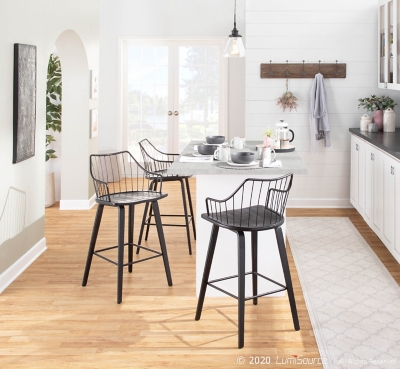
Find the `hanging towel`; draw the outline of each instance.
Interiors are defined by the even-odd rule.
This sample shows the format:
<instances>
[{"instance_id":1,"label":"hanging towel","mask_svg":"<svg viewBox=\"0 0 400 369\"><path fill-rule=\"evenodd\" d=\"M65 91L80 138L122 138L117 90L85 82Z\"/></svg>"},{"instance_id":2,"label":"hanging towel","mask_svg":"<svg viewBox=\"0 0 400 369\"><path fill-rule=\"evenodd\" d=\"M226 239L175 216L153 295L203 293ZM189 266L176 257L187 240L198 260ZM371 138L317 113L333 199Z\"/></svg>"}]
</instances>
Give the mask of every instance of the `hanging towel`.
<instances>
[{"instance_id":1,"label":"hanging towel","mask_svg":"<svg viewBox=\"0 0 400 369\"><path fill-rule=\"evenodd\" d=\"M324 139L324 143L325 147L330 147L331 145L327 103L326 98L326 91L325 91L323 75L321 73L317 73L315 76L310 95L310 122L311 144L311 148L312 152L315 152L316 140Z\"/></svg>"}]
</instances>

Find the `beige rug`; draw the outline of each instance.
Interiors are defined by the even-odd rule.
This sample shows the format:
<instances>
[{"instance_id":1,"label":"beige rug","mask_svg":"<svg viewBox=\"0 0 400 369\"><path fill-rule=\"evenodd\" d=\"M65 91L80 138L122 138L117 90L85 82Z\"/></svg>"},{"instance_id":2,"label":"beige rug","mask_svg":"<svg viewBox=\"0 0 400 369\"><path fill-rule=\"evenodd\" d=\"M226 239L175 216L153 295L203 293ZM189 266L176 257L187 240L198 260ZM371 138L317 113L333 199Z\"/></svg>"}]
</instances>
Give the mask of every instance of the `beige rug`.
<instances>
[{"instance_id":1,"label":"beige rug","mask_svg":"<svg viewBox=\"0 0 400 369\"><path fill-rule=\"evenodd\" d=\"M325 368L400 369L400 287L348 218L296 217L288 217L287 221L288 237L320 353Z\"/></svg>"}]
</instances>

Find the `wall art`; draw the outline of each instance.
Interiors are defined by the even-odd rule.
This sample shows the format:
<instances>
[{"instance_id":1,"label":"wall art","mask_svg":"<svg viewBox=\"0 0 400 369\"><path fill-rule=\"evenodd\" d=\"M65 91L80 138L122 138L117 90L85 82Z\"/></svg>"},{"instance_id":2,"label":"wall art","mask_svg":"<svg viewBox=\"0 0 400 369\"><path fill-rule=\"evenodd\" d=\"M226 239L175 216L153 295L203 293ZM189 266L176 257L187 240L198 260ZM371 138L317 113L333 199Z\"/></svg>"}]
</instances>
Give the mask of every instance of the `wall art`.
<instances>
[{"instance_id":1,"label":"wall art","mask_svg":"<svg viewBox=\"0 0 400 369\"><path fill-rule=\"evenodd\" d=\"M92 99L94 99L98 98L98 70L91 70L91 89L90 98Z\"/></svg>"},{"instance_id":2,"label":"wall art","mask_svg":"<svg viewBox=\"0 0 400 369\"><path fill-rule=\"evenodd\" d=\"M91 109L90 112L90 138L94 138L97 137L98 133L98 109Z\"/></svg>"},{"instance_id":3,"label":"wall art","mask_svg":"<svg viewBox=\"0 0 400 369\"><path fill-rule=\"evenodd\" d=\"M18 163L35 156L35 140L36 118L36 73L37 57L36 46L20 44L14 44L14 88L13 111L13 163Z\"/></svg>"}]
</instances>

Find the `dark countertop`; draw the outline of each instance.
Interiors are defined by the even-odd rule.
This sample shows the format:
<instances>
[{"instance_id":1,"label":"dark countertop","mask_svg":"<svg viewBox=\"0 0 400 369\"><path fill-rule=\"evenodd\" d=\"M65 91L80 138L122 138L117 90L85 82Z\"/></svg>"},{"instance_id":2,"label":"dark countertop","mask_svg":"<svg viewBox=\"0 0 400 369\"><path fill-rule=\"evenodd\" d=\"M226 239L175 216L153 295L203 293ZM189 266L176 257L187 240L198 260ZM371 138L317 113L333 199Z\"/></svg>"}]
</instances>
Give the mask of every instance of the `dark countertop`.
<instances>
[{"instance_id":1,"label":"dark countertop","mask_svg":"<svg viewBox=\"0 0 400 369\"><path fill-rule=\"evenodd\" d=\"M384 151L385 152L395 157L400 160L400 129L396 127L396 131L390 133L381 131L374 133L366 131L362 131L359 129L353 128L349 128L349 132L361 138Z\"/></svg>"}]
</instances>

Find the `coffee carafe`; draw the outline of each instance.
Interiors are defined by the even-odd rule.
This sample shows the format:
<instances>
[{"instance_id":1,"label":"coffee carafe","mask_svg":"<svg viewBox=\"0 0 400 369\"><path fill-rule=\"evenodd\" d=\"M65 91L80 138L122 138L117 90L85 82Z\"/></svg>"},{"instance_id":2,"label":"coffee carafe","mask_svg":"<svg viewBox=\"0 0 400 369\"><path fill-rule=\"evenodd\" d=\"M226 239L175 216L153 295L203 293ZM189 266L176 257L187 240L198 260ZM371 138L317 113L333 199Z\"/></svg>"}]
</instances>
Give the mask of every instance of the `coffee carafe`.
<instances>
[{"instance_id":1,"label":"coffee carafe","mask_svg":"<svg viewBox=\"0 0 400 369\"><path fill-rule=\"evenodd\" d=\"M276 129L275 133L276 135L276 139L280 140L281 142L281 147L286 145L282 145L282 141L286 142L292 142L294 139L294 132L290 129L288 129L288 123L283 120L280 120L280 122L276 123Z\"/></svg>"}]
</instances>

